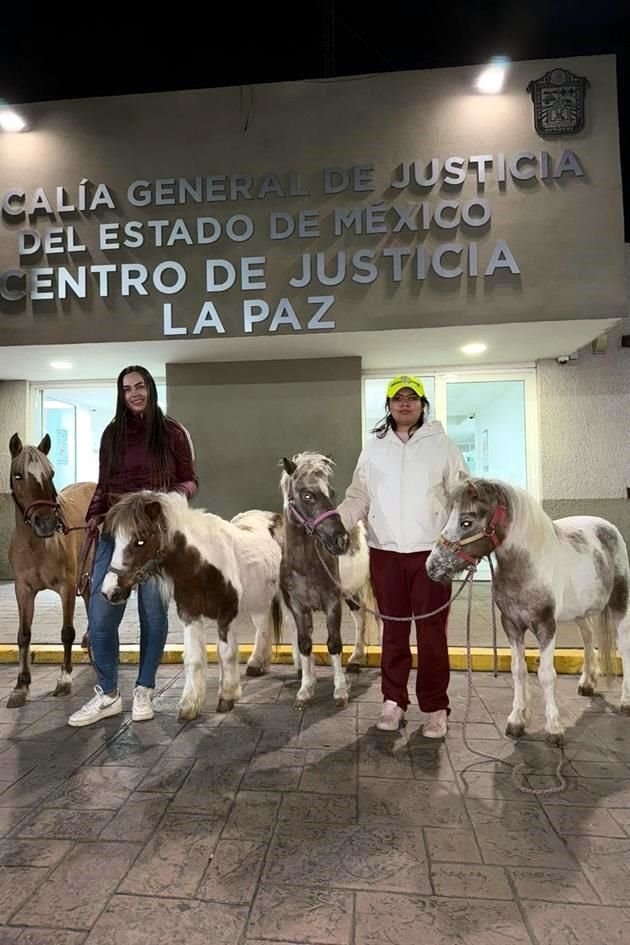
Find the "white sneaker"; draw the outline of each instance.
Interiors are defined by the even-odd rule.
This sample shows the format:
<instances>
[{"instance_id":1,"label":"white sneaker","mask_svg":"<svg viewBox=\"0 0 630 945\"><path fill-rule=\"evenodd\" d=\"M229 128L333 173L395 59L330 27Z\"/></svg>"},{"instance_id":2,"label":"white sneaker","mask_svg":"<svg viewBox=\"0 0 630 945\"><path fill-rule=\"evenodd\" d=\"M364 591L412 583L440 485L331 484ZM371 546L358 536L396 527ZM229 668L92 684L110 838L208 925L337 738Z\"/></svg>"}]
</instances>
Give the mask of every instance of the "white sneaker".
<instances>
[{"instance_id":1,"label":"white sneaker","mask_svg":"<svg viewBox=\"0 0 630 945\"><path fill-rule=\"evenodd\" d=\"M141 686L136 686L133 693L132 720L135 722L149 720L154 717L154 712L152 704L154 690L150 688Z\"/></svg>"},{"instance_id":2,"label":"white sneaker","mask_svg":"<svg viewBox=\"0 0 630 945\"><path fill-rule=\"evenodd\" d=\"M427 714L427 721L423 724L422 733L424 737L437 739L446 737L447 733L447 711L443 709Z\"/></svg>"},{"instance_id":3,"label":"white sneaker","mask_svg":"<svg viewBox=\"0 0 630 945\"><path fill-rule=\"evenodd\" d=\"M397 731L404 722L405 718L405 712L394 700L385 700L381 715L376 723L376 728L385 731Z\"/></svg>"},{"instance_id":4,"label":"white sneaker","mask_svg":"<svg viewBox=\"0 0 630 945\"><path fill-rule=\"evenodd\" d=\"M122 701L120 694L112 695L106 695L100 686L95 686L94 689L96 695L68 718L68 725L76 727L87 726L99 721L104 718L116 715L121 714L123 710Z\"/></svg>"}]
</instances>

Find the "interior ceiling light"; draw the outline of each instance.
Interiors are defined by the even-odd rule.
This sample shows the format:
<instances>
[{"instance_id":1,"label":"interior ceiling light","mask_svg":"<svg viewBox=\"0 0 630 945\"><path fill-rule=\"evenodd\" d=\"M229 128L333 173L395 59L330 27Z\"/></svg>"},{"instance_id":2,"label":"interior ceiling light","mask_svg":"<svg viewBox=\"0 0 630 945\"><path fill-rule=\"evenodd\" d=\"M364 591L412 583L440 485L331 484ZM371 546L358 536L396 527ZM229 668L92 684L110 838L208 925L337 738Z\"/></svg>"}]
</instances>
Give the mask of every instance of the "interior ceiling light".
<instances>
[{"instance_id":1,"label":"interior ceiling light","mask_svg":"<svg viewBox=\"0 0 630 945\"><path fill-rule=\"evenodd\" d=\"M487 346L483 343L471 343L466 345L465 345L460 349L464 354L472 356L484 353L487 349Z\"/></svg>"}]
</instances>

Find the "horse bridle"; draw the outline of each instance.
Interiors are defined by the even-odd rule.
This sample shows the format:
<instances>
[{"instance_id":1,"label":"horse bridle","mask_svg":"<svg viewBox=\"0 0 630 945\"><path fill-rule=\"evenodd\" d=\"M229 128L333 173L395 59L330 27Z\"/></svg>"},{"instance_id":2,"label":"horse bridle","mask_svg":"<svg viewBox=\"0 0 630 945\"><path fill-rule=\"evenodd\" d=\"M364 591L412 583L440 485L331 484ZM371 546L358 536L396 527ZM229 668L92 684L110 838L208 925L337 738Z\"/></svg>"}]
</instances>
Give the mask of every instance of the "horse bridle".
<instances>
[{"instance_id":1,"label":"horse bridle","mask_svg":"<svg viewBox=\"0 0 630 945\"><path fill-rule=\"evenodd\" d=\"M53 509L57 518L57 522L56 531L66 534L73 529L68 528L62 520L58 500L58 494L53 483L51 483L52 493L52 500L37 500L29 504L25 509L21 506L13 489L13 477L11 474L10 481L10 493L15 505L22 516L25 524L32 528L33 526L30 516L33 509L39 506L44 506Z\"/></svg>"},{"instance_id":2,"label":"horse bridle","mask_svg":"<svg viewBox=\"0 0 630 945\"><path fill-rule=\"evenodd\" d=\"M130 577L132 583L132 587L146 583L148 580L157 575L164 554L158 553L158 555L133 571L128 569L116 568L110 564L107 570L121 577Z\"/></svg>"},{"instance_id":3,"label":"horse bridle","mask_svg":"<svg viewBox=\"0 0 630 945\"><path fill-rule=\"evenodd\" d=\"M166 547L160 543L156 556L134 570L114 567L111 562L107 570L115 574L120 577L130 577L133 587L137 585L146 583L150 579L156 576L159 570L166 553ZM163 531L162 527L158 524L158 528L161 534Z\"/></svg>"},{"instance_id":4,"label":"horse bridle","mask_svg":"<svg viewBox=\"0 0 630 945\"><path fill-rule=\"evenodd\" d=\"M293 490L292 480L289 478L289 487L287 501L289 513L293 517L294 521L301 525L308 535L313 535L317 527L325 520L331 517L340 515L337 509L330 509L313 518L309 518L303 515L296 506L296 502Z\"/></svg>"},{"instance_id":5,"label":"horse bridle","mask_svg":"<svg viewBox=\"0 0 630 945\"><path fill-rule=\"evenodd\" d=\"M502 542L496 532L497 527L505 524L507 520L508 510L505 505L498 504L485 528L471 536L455 541L453 541L440 534L437 545L442 545L461 560L474 566L478 565L483 555L476 557L465 552L464 547L483 538L489 538L494 548L498 548Z\"/></svg>"}]
</instances>

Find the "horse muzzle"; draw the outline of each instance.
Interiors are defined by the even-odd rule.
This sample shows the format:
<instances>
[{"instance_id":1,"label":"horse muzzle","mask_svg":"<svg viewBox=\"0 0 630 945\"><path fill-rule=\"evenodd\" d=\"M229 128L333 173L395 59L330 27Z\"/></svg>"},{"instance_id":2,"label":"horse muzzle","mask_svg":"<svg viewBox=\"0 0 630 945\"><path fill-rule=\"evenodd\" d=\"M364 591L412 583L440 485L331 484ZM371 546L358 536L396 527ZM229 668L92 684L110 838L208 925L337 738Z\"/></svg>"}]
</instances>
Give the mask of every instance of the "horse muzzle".
<instances>
[{"instance_id":1,"label":"horse muzzle","mask_svg":"<svg viewBox=\"0 0 630 945\"><path fill-rule=\"evenodd\" d=\"M103 587L102 593L111 604L123 604L128 600L131 592L131 587L127 588L122 588L118 585L114 585L114 586L106 590Z\"/></svg>"},{"instance_id":2,"label":"horse muzzle","mask_svg":"<svg viewBox=\"0 0 630 945\"><path fill-rule=\"evenodd\" d=\"M322 530L317 536L321 541L325 548L331 555L340 556L346 554L349 548L350 540L348 533L344 530L343 532L337 532L333 534L329 534Z\"/></svg>"},{"instance_id":3,"label":"horse muzzle","mask_svg":"<svg viewBox=\"0 0 630 945\"><path fill-rule=\"evenodd\" d=\"M33 534L38 538L46 539L51 537L60 531L60 525L56 513L51 514L32 515L29 521Z\"/></svg>"},{"instance_id":4,"label":"horse muzzle","mask_svg":"<svg viewBox=\"0 0 630 945\"><path fill-rule=\"evenodd\" d=\"M465 561L454 552L446 548L442 545L438 544L433 550L429 556L426 563L426 570L429 578L437 582L444 583L448 583L458 574L466 568L471 566L470 562Z\"/></svg>"},{"instance_id":5,"label":"horse muzzle","mask_svg":"<svg viewBox=\"0 0 630 945\"><path fill-rule=\"evenodd\" d=\"M125 582L121 585L119 578L110 571L106 574L101 587L101 592L108 601L113 604L120 604L125 603L128 599L132 590L133 584Z\"/></svg>"}]
</instances>

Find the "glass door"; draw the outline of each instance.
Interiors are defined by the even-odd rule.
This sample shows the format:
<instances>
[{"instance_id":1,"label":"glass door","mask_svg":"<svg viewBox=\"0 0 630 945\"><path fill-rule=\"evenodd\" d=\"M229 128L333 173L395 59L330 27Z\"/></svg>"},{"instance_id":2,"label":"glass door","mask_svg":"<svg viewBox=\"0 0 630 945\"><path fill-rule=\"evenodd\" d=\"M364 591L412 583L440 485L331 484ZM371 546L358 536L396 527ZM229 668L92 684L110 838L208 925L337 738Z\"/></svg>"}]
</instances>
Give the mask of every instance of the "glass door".
<instances>
[{"instance_id":1,"label":"glass door","mask_svg":"<svg viewBox=\"0 0 630 945\"><path fill-rule=\"evenodd\" d=\"M531 370L513 373L445 375L437 379L436 398L436 413L442 421L449 436L461 450L473 476L502 480L527 490L539 500L535 430L535 372ZM485 560L478 569L477 579L488 580L489 566Z\"/></svg>"},{"instance_id":2,"label":"glass door","mask_svg":"<svg viewBox=\"0 0 630 945\"><path fill-rule=\"evenodd\" d=\"M97 481L99 470L99 446L103 431L114 415L116 406L116 383L112 382L80 382L63 385L34 385L31 389L32 398L33 440L37 444L47 432L51 438L51 461L55 469L55 483L58 490L76 481ZM166 412L166 386L161 380L156 383L160 407Z\"/></svg>"}]
</instances>

